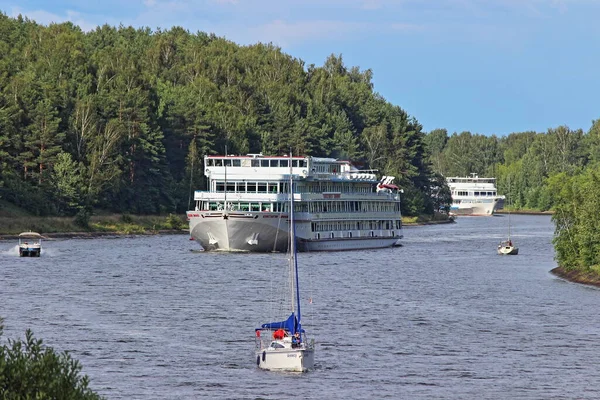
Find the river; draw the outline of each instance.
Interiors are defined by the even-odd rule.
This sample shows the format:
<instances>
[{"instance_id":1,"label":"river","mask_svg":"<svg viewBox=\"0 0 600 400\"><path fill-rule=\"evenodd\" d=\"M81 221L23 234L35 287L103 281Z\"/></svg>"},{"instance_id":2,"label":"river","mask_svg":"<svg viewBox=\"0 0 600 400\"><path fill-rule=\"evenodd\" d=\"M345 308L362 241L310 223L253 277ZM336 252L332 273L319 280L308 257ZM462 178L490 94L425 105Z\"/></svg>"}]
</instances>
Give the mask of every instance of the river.
<instances>
[{"instance_id":1,"label":"river","mask_svg":"<svg viewBox=\"0 0 600 400\"><path fill-rule=\"evenodd\" d=\"M553 225L549 216L512 215L513 238L520 251L518 256L497 256L495 247L507 231L507 217L459 217L454 224L405 227L403 246L381 250L299 254L301 281L305 301L303 305L304 327L317 343L315 371L304 374L274 373L257 369L254 356L254 328L267 321L266 312L275 284L272 278L285 262L282 254L223 254L197 251L198 246L184 235L167 235L112 238L47 240L41 258L18 258L14 241L0 241L0 314L5 320L5 338L23 338L27 327L57 351L68 350L90 378L90 387L108 399L193 399L197 398L266 399L292 398L489 399L596 399L600 388L600 352L597 308L600 296L597 289L562 281L548 272L556 266L552 244Z\"/></svg>"}]
</instances>

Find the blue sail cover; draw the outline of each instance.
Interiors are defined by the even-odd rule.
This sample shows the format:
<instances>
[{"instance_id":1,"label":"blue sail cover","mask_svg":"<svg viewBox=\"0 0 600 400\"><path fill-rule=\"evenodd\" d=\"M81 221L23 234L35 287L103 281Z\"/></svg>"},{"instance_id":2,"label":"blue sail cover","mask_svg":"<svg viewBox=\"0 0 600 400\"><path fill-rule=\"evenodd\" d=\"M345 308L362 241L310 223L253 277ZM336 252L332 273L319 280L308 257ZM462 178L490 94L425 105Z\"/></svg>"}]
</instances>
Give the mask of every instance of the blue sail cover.
<instances>
[{"instance_id":1,"label":"blue sail cover","mask_svg":"<svg viewBox=\"0 0 600 400\"><path fill-rule=\"evenodd\" d=\"M267 323L261 325L261 328L255 330L267 329L272 330L283 329L288 331L292 334L299 332L303 333L305 331L301 327L297 320L294 311L288 318L288 319L284 321Z\"/></svg>"}]
</instances>

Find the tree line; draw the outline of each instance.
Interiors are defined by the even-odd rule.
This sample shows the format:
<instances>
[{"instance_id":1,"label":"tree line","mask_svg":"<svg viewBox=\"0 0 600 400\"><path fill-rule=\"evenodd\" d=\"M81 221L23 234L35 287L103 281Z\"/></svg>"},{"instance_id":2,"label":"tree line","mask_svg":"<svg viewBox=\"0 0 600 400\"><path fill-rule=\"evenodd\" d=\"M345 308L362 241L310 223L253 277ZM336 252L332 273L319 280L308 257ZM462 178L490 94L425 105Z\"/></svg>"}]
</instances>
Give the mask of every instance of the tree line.
<instances>
[{"instance_id":1,"label":"tree line","mask_svg":"<svg viewBox=\"0 0 600 400\"><path fill-rule=\"evenodd\" d=\"M442 128L427 133L425 141L428 155L433 171L448 176L467 176L471 173L498 178L498 192L507 196L506 205L514 209L525 209L541 211L553 211L555 226L554 247L559 265L567 269L591 269L600 275L600 119L593 122L587 133L581 129L573 130L565 126L549 129L545 132L521 132L502 137L481 135L464 132L450 135Z\"/></svg>"},{"instance_id":2,"label":"tree line","mask_svg":"<svg viewBox=\"0 0 600 400\"><path fill-rule=\"evenodd\" d=\"M203 155L223 154L226 146L230 154L262 153L268 155L285 154L292 148L294 154L350 159L387 175L394 175L404 191L403 211L407 214L431 213L436 206L431 196L430 182L436 177L429 164L424 142L426 136L417 120L399 107L391 104L373 90L372 71L344 65L342 55L330 55L322 66L308 65L271 44L240 46L223 38L202 32L192 33L177 26L165 31L103 25L88 33L70 23L41 25L22 17L12 18L0 13L0 193L0 197L37 215L73 215L96 207L122 213L155 214L186 211L191 190L205 188Z\"/></svg>"}]
</instances>

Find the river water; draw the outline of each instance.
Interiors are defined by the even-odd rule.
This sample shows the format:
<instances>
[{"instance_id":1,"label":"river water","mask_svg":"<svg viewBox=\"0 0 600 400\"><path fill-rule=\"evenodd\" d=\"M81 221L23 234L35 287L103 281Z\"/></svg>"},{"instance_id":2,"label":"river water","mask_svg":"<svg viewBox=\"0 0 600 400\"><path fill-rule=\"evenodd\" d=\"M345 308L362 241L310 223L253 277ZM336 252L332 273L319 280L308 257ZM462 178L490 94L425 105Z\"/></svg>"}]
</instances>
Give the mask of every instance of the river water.
<instances>
[{"instance_id":1,"label":"river water","mask_svg":"<svg viewBox=\"0 0 600 400\"><path fill-rule=\"evenodd\" d=\"M518 256L497 256L496 245L507 232L507 217L461 217L453 224L405 228L404 246L382 250L299 254L304 299L304 328L317 341L316 370L302 375L261 371L255 366L253 329L268 320L266 313L275 285L273 278L285 262L282 254L223 254L196 251L198 246L183 235L47 240L41 258L19 258L13 241L0 241L0 316L5 317L4 341L23 337L27 328L58 351L68 350L83 365L83 373L90 377L90 387L108 399L175 399L220 398L243 399L320 398L461 399L596 399L600 388L600 357L598 312L600 290L563 281L548 273L556 265L552 245L553 225L549 216L511 216L514 240L521 250Z\"/></svg>"}]
</instances>

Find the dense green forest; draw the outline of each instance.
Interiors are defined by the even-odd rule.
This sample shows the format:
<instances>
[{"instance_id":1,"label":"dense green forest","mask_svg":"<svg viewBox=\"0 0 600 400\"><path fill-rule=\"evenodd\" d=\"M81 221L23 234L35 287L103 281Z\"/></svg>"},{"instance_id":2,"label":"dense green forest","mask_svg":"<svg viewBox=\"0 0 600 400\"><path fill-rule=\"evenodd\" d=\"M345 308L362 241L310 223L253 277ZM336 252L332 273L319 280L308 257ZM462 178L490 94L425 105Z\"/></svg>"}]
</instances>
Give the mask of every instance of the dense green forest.
<instances>
[{"instance_id":1,"label":"dense green forest","mask_svg":"<svg viewBox=\"0 0 600 400\"><path fill-rule=\"evenodd\" d=\"M190 189L204 189L202 157L208 154L223 154L226 145L230 154L262 153L268 155L285 154L291 147L295 154L326 156L349 159L396 177L404 192L403 212L414 215L434 210L429 183L434 176L426 159L424 143L425 134L416 119L374 92L371 71L345 67L341 56L330 55L321 67L309 66L269 44L242 46L204 32L194 34L177 27L167 31L104 26L87 33L71 23L40 25L25 18L10 18L0 13L0 193L0 197L37 215L71 215L97 208L123 213L151 214L184 212L188 206Z\"/></svg>"}]
</instances>

